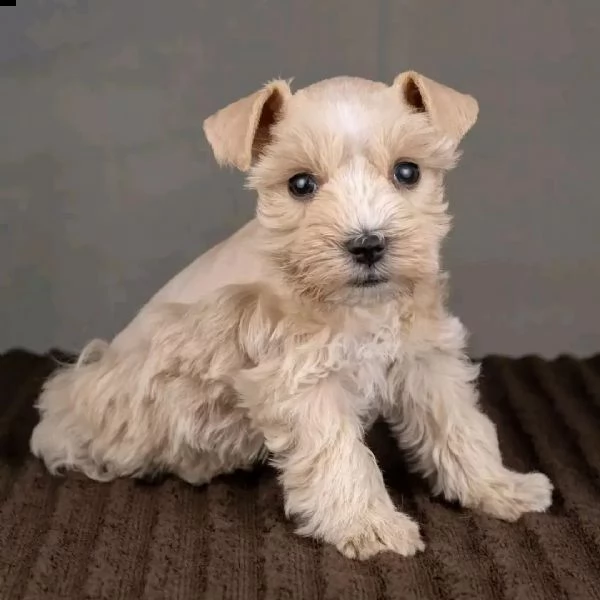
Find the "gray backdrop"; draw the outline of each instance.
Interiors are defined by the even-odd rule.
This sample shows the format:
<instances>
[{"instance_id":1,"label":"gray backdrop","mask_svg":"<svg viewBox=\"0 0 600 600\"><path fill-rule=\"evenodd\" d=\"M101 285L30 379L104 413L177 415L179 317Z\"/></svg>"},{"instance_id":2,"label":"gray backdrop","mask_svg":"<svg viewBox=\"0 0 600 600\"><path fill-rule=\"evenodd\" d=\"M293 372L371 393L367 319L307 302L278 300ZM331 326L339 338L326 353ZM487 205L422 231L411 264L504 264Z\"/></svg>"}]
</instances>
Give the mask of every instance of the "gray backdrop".
<instances>
[{"instance_id":1,"label":"gray backdrop","mask_svg":"<svg viewBox=\"0 0 600 600\"><path fill-rule=\"evenodd\" d=\"M197 0L19 0L17 8L0 8L0 351L15 345L42 351L54 346L77 350L88 337L114 335L156 289L206 248L226 236L252 215L254 199L241 188L241 176L217 170L201 132L202 119L219 107L250 92L273 76L294 77L296 88L328 76L348 74L388 81L408 67L475 95L481 103L480 120L465 142L463 162L447 182L456 224L444 254L452 276L452 306L471 329L471 353L587 353L600 350L600 260L598 179L600 126L600 3L591 0L449 1Z\"/></svg>"}]
</instances>

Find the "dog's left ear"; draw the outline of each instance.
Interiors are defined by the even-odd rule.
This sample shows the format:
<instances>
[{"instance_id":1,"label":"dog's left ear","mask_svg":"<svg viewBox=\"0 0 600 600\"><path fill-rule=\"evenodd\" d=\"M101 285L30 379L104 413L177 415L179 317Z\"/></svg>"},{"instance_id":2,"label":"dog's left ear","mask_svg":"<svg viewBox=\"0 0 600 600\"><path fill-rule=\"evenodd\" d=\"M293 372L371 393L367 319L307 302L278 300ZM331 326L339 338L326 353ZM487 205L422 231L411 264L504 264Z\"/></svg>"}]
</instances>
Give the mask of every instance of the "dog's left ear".
<instances>
[{"instance_id":1,"label":"dog's left ear","mask_svg":"<svg viewBox=\"0 0 600 600\"><path fill-rule=\"evenodd\" d=\"M292 95L289 86L285 81L277 80L266 85L262 89L227 106L206 119L203 125L203 129L217 161L220 165L231 165L242 171L247 171L270 139L270 129L280 115L287 99Z\"/></svg>"},{"instance_id":2,"label":"dog's left ear","mask_svg":"<svg viewBox=\"0 0 600 600\"><path fill-rule=\"evenodd\" d=\"M409 71L400 74L395 78L393 86L399 89L405 102L416 111L427 113L434 127L458 144L463 137L476 122L479 110L477 101L471 96L457 91L413 71Z\"/></svg>"}]
</instances>

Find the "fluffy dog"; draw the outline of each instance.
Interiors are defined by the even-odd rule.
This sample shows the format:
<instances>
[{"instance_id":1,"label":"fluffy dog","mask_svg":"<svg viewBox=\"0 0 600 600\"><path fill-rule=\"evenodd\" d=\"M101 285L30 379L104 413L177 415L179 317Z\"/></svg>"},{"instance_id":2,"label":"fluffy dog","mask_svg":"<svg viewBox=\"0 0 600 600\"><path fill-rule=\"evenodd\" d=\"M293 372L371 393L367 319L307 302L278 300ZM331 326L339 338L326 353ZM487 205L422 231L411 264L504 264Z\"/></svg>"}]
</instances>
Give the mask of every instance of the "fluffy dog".
<instances>
[{"instance_id":1,"label":"fluffy dog","mask_svg":"<svg viewBox=\"0 0 600 600\"><path fill-rule=\"evenodd\" d=\"M551 503L552 484L542 473L516 473L503 466L494 424L479 410L476 383L478 368L466 359L464 328L445 308L444 276L440 269L440 246L449 228L443 177L457 162L459 142L477 119L478 105L473 98L414 72L405 72L390 85L354 78L331 78L292 94L288 82L275 81L207 118L203 127L218 162L249 172L248 185L258 193L257 219L197 260L161 290L112 343L90 343L75 366L61 370L47 382L39 400L41 419L33 434L30 446L52 472L73 468L98 481L168 470L193 484L202 484L219 474L251 466L269 455L280 473L287 514L297 518L300 533L334 544L345 556L363 559L384 550L408 556L424 548L417 523L394 507L372 453L364 443L364 432L379 415L388 422L400 448L408 454L415 469L430 481L434 494L511 522L527 511L545 511Z\"/></svg>"}]
</instances>

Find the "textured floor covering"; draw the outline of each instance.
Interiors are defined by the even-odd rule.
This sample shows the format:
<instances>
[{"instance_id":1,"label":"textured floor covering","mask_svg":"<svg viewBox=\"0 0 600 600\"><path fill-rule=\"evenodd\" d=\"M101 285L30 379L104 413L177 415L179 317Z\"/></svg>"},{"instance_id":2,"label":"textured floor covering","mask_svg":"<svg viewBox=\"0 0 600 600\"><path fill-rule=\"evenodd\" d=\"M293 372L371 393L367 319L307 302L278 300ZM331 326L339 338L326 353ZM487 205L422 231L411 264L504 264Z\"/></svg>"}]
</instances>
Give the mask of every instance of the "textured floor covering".
<instances>
[{"instance_id":1,"label":"textured floor covering","mask_svg":"<svg viewBox=\"0 0 600 600\"><path fill-rule=\"evenodd\" d=\"M347 561L332 548L296 537L282 514L281 494L270 469L220 479L200 490L173 479L152 485L123 481L100 485L72 475L62 479L51 478L27 452L28 437L37 417L31 407L42 380L54 367L51 358L15 351L0 356L0 599L9 600L57 598L154 599L362 599L525 600L600 599L600 355L580 362L564 357L548 363L534 357L514 361L493 356L485 360L482 379L483 405L497 424L506 461L518 469L538 468L549 474L556 486L555 503L550 515L528 515L515 526L470 513L431 499L420 480L408 476L384 428L375 429L371 442L383 468L394 499L421 522L428 547L420 557L405 560L389 553L364 564Z\"/></svg>"}]
</instances>

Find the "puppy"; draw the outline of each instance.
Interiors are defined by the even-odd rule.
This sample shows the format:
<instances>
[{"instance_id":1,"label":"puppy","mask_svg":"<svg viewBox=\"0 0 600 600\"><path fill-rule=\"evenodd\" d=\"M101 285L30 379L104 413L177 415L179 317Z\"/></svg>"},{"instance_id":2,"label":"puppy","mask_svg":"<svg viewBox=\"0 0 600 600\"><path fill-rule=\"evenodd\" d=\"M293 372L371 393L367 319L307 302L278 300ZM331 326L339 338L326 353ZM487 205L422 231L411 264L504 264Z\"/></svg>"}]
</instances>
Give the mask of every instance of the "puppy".
<instances>
[{"instance_id":1,"label":"puppy","mask_svg":"<svg viewBox=\"0 0 600 600\"><path fill-rule=\"evenodd\" d=\"M279 471L287 514L298 520L298 532L333 544L347 557L365 559L383 550L409 556L425 548L416 523L394 506L372 453L364 443L364 433L379 415L387 421L400 448L408 454L415 469L430 481L433 494L511 522L527 511L545 511L551 503L552 484L542 473L516 473L503 466L494 424L479 410L476 383L478 369L465 356L465 329L445 308L444 277L440 270L440 247L450 223L444 196L444 175L457 163L459 142L476 121L479 104L472 98L414 72L405 72L390 85L354 78L333 78L292 93L287 82L275 81L207 118L203 127L218 162L248 172L248 186L258 193L257 217L225 242L205 254L162 289L112 343L94 342L83 352L76 366L61 370L47 382L39 400L41 419L33 433L30 447L52 472L73 468L98 481L168 471L193 484L202 484L219 474L250 466L269 456Z\"/></svg>"}]
</instances>

